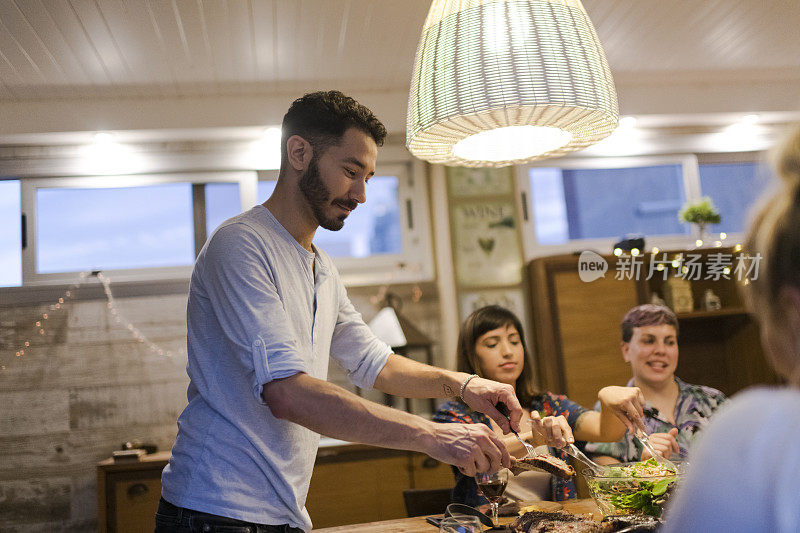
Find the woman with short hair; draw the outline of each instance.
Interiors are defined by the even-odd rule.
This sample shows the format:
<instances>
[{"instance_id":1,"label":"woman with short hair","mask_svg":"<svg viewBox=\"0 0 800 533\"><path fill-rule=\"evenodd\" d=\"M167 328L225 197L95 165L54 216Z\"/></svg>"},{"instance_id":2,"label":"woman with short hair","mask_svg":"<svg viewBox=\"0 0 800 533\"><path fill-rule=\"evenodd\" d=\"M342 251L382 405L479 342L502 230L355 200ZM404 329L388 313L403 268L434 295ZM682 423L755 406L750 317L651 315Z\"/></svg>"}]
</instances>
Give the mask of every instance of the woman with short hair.
<instances>
[{"instance_id":1,"label":"woman with short hair","mask_svg":"<svg viewBox=\"0 0 800 533\"><path fill-rule=\"evenodd\" d=\"M634 386L640 389L646 401L644 409L644 426L655 451L668 458L674 454L682 458L686 457L690 449L715 412L725 401L725 395L714 388L686 383L675 375L678 362L678 320L673 311L664 305L644 304L633 308L627 312L621 323L621 350L623 358L631 367L632 377L627 386ZM649 458L650 454L634 436L627 432L621 440L611 443L593 442L587 444L586 451L596 455L595 460L602 464L637 461Z\"/></svg>"}]
</instances>

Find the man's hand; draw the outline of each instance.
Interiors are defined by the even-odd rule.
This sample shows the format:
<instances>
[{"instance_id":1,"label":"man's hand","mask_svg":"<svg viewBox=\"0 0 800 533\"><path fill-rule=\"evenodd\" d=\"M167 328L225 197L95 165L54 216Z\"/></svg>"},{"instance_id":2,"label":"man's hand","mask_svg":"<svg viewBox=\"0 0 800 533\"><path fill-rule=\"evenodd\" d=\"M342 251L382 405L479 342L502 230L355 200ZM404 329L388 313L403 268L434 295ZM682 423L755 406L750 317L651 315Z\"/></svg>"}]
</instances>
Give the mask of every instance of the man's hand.
<instances>
[{"instance_id":1,"label":"man's hand","mask_svg":"<svg viewBox=\"0 0 800 533\"><path fill-rule=\"evenodd\" d=\"M485 414L495 421L504 434L508 434L512 428L516 433L520 431L520 421L524 413L515 394L514 388L510 385L478 377L469 380L463 394L463 398L467 405L474 410ZM509 411L509 419L498 411L495 406L500 402L504 403Z\"/></svg>"},{"instance_id":2,"label":"man's hand","mask_svg":"<svg viewBox=\"0 0 800 533\"><path fill-rule=\"evenodd\" d=\"M544 438L545 444L559 449L567 445L567 443L574 443L575 440L571 429L566 418L562 415L556 416L549 416L542 419L537 411L532 411L531 416L531 423L533 428L537 432Z\"/></svg>"},{"instance_id":3,"label":"man's hand","mask_svg":"<svg viewBox=\"0 0 800 533\"><path fill-rule=\"evenodd\" d=\"M635 434L638 428L646 432L643 419L644 415L643 409L645 405L645 400L641 390L637 387L608 386L599 391L598 396L603 409L607 409L615 415L625 426L630 434Z\"/></svg>"},{"instance_id":4,"label":"man's hand","mask_svg":"<svg viewBox=\"0 0 800 533\"><path fill-rule=\"evenodd\" d=\"M433 436L434 440L432 449L427 452L433 458L455 466L465 475L472 476L479 472L497 472L501 467L510 467L510 455L500 440L489 427L483 424L444 423L435 425Z\"/></svg>"},{"instance_id":5,"label":"man's hand","mask_svg":"<svg viewBox=\"0 0 800 533\"><path fill-rule=\"evenodd\" d=\"M648 436L648 440L656 452L666 459L669 459L673 453L680 453L680 449L676 439L679 431L678 428L672 428L666 433L655 433ZM641 460L649 459L651 456L650 452L645 448L642 453Z\"/></svg>"}]
</instances>

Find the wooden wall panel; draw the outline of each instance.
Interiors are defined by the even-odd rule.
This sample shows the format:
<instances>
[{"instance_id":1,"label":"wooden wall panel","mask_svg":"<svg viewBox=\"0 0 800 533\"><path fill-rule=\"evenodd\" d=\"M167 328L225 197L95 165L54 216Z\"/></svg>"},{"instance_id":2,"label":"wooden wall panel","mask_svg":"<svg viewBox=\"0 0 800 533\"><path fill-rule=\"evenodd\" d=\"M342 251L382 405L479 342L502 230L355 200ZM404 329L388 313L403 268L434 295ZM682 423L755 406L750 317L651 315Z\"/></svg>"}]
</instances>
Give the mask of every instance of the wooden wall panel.
<instances>
[{"instance_id":1,"label":"wooden wall panel","mask_svg":"<svg viewBox=\"0 0 800 533\"><path fill-rule=\"evenodd\" d=\"M69 395L70 412L69 417L70 429L84 429L118 427L128 427L135 424L167 424L175 422L186 404L185 392L170 382L163 383L146 383L135 385L84 388L70 390Z\"/></svg>"},{"instance_id":2,"label":"wooden wall panel","mask_svg":"<svg viewBox=\"0 0 800 533\"><path fill-rule=\"evenodd\" d=\"M187 402L185 293L166 296L122 297L115 299L120 312L154 342L176 354L171 359L153 353L134 339L129 331L113 320L103 299L69 301L61 311L49 314L45 336L36 336L35 322L50 308L44 304L0 306L0 359L6 368L0 375L0 532L92 531L97 529L96 464L127 441L136 439L157 445L160 450L170 450L177 431L176 418ZM420 303L412 303L413 284L391 286L405 301L403 313L433 339L441 338L437 290L434 283L421 284L424 295ZM377 310L370 300L379 290L365 287L352 290L351 299L368 321ZM30 337L32 345L20 359L14 356L15 350ZM402 511L402 495L386 504L396 514ZM341 370L335 379L352 388ZM440 347L434 346L435 357L440 358ZM382 395L375 392L374 399L381 401Z\"/></svg>"},{"instance_id":3,"label":"wooden wall panel","mask_svg":"<svg viewBox=\"0 0 800 533\"><path fill-rule=\"evenodd\" d=\"M7 437L18 436L41 435L68 430L69 394L64 390L51 390L44 389L20 392L8 392L0 393L0 403L3 407L0 411L0 435Z\"/></svg>"},{"instance_id":4,"label":"wooden wall panel","mask_svg":"<svg viewBox=\"0 0 800 533\"><path fill-rule=\"evenodd\" d=\"M43 478L39 479L0 481L0 530L6 530L4 526L12 523L23 524L27 523L59 521L66 522L70 517L71 480L67 478Z\"/></svg>"},{"instance_id":5,"label":"wooden wall panel","mask_svg":"<svg viewBox=\"0 0 800 533\"><path fill-rule=\"evenodd\" d=\"M116 299L120 311L156 343L176 353L173 358L158 356L136 341L124 326L113 322L104 300L69 301L61 311L49 312L47 305L0 307L0 357L7 369L0 374L0 477L0 513L0 531L91 531L96 529L97 514L95 465L128 440L136 439L157 444L160 449L169 449L175 440L177 415L186 403L185 308L186 296L173 295ZM43 336L35 336L35 323L46 311L49 315ZM15 351L28 337L34 340L23 357L15 358Z\"/></svg>"},{"instance_id":6,"label":"wooden wall panel","mask_svg":"<svg viewBox=\"0 0 800 533\"><path fill-rule=\"evenodd\" d=\"M564 364L566 393L571 399L589 408L594 405L599 389L607 385L624 385L631 377L629 366L623 361L620 350L620 335L619 324L626 311L637 304L636 282L615 280L612 275L588 283L580 280L576 272L558 272L552 277L557 299L555 305Z\"/></svg>"}]
</instances>

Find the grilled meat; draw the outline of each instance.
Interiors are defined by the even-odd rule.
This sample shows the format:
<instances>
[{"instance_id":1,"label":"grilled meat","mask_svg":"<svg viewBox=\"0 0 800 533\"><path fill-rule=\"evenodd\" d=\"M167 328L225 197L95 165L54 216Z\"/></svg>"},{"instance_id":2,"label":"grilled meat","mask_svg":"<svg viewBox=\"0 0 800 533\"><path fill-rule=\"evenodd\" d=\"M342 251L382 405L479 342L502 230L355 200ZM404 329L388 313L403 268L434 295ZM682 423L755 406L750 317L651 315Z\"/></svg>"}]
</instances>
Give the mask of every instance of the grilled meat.
<instances>
[{"instance_id":1,"label":"grilled meat","mask_svg":"<svg viewBox=\"0 0 800 533\"><path fill-rule=\"evenodd\" d=\"M575 476L575 470L566 462L552 455L536 455L538 456L528 457L513 461L509 470L515 475L528 470L537 469L543 470L563 479L568 479Z\"/></svg>"}]
</instances>

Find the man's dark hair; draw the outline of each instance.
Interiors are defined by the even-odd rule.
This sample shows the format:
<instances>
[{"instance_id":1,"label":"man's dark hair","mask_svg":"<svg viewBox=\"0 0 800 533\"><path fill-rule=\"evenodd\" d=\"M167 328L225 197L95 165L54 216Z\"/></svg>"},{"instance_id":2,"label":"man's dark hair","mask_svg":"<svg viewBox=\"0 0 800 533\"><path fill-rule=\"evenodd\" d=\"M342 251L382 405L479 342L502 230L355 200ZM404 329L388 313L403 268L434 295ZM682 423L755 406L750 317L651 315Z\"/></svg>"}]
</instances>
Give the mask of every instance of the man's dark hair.
<instances>
[{"instance_id":1,"label":"man's dark hair","mask_svg":"<svg viewBox=\"0 0 800 533\"><path fill-rule=\"evenodd\" d=\"M319 157L327 148L338 143L347 129L354 127L371 136L378 146L382 146L386 135L386 129L370 110L353 99L338 91L332 90L309 93L294 101L285 115L282 122L281 149L282 162L287 161L287 139L295 134L302 137L312 145L315 157Z\"/></svg>"},{"instance_id":2,"label":"man's dark hair","mask_svg":"<svg viewBox=\"0 0 800 533\"><path fill-rule=\"evenodd\" d=\"M674 312L669 308L662 305L648 304L644 304L635 307L628 311L622 321L621 326L622 342L630 342L635 327L640 327L658 325L664 324L673 326L677 336L678 330L678 320Z\"/></svg>"}]
</instances>

